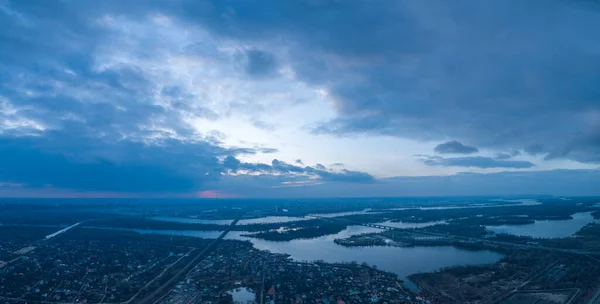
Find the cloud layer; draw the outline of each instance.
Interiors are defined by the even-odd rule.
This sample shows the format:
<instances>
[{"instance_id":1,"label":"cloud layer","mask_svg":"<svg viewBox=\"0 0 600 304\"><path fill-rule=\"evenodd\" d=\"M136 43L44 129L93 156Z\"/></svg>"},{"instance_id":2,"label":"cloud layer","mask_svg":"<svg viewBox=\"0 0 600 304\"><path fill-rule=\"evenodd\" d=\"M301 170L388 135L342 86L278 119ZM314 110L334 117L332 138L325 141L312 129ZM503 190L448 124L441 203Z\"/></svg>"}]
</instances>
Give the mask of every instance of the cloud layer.
<instances>
[{"instance_id":1,"label":"cloud layer","mask_svg":"<svg viewBox=\"0 0 600 304\"><path fill-rule=\"evenodd\" d=\"M237 173L241 172L253 174L274 174L286 176L304 176L310 178L316 178L320 181L363 183L373 183L376 179L368 173L348 170L343 168L334 170L328 169L324 166L320 164L313 166L300 166L288 163L275 159L271 163L271 165L258 163L244 163L232 156L227 156L223 162L225 168L232 173ZM302 164L300 161L295 163Z\"/></svg>"},{"instance_id":2,"label":"cloud layer","mask_svg":"<svg viewBox=\"0 0 600 304\"><path fill-rule=\"evenodd\" d=\"M444 1L423 2L405 1L374 5L368 2L349 2L342 6L332 1L240 1L204 1L186 8L188 18L229 39L241 40L249 44L266 45L283 58L281 63L292 67L298 78L324 89L334 98L338 116L315 127L314 132L342 135L365 134L382 134L422 140L453 138L487 148L520 150L534 147L548 158L568 158L583 162L600 163L600 146L598 142L600 126L600 91L597 84L600 77L600 45L596 29L600 27L600 10L595 2L551 1L552 5L515 0L496 2L464 1L459 3Z\"/></svg>"},{"instance_id":3,"label":"cloud layer","mask_svg":"<svg viewBox=\"0 0 600 304\"><path fill-rule=\"evenodd\" d=\"M319 184L309 184L297 183L292 187L280 188L278 178L271 176L245 176L241 179L225 178L219 185L223 191L234 191L246 196L279 197L381 197L408 196L450 196L473 195L525 195L540 194L565 196L600 195L596 182L600 179L600 170L550 170L546 171L483 173L465 173L447 176L408 176L383 179L373 184L355 184L350 187L346 184L341 183Z\"/></svg>"},{"instance_id":4,"label":"cloud layer","mask_svg":"<svg viewBox=\"0 0 600 304\"><path fill-rule=\"evenodd\" d=\"M293 87L278 88L268 81L253 82L253 80L278 76L277 61L274 55L261 49L219 40L205 30L177 16L168 16L154 11L150 3L132 1L127 5L112 6L117 2L107 1L95 7L79 1L51 1L33 4L19 1L4 1L0 3L2 47L0 61L0 182L35 188L71 189L78 191L109 191L133 193L159 192L164 193L191 192L204 189L206 182L216 182L229 171L228 160L241 156L278 153L276 148L260 146L237 147L223 144L228 135L214 129L199 130L193 123L199 120L210 122L229 116L247 116L251 118L265 107L275 110L282 105L271 105L279 89L288 93ZM370 182L374 179L370 174L343 169L332 170L307 166L301 168L275 160L271 165L243 163L258 169L246 173L275 174L291 178L294 174L321 181ZM229 95L240 91L253 96ZM255 101L269 95L268 101ZM171 9L164 7L166 13L174 13Z\"/></svg>"},{"instance_id":5,"label":"cloud layer","mask_svg":"<svg viewBox=\"0 0 600 304\"><path fill-rule=\"evenodd\" d=\"M182 193L231 187L253 194L247 187L285 190L309 185L341 190L346 183L377 190L383 180L341 159L326 159L327 167L302 155L289 155L284 162L278 153L297 149L296 134L340 140L347 137L400 138L436 144L435 153L468 155L481 152L480 156L445 157L421 155L419 164L438 168L531 169L540 162L563 159L589 164L600 164L600 41L597 36L600 25L600 5L581 1L552 1L552 5L533 1L419 1L368 2L247 0L103 1L0 1L0 185L17 185L39 189L53 188L93 191ZM292 119L297 126L283 136L273 136L261 143L232 143L230 129L246 141L246 126L262 130L261 136L285 128ZM366 168L378 156L388 162L398 161L384 153L374 156L364 151L341 150L331 154L361 153ZM295 113L294 105L312 103L318 107ZM381 143L370 150L385 151L387 146ZM310 150L318 159L320 146ZM270 119L288 110L291 114Z\"/></svg>"},{"instance_id":6,"label":"cloud layer","mask_svg":"<svg viewBox=\"0 0 600 304\"><path fill-rule=\"evenodd\" d=\"M535 166L534 164L528 161L508 160L494 159L494 158L478 156L470 157L459 157L447 158L436 156L425 156L420 159L424 163L431 166L460 167L466 167L486 169L489 168L511 168L516 169L531 168Z\"/></svg>"}]
</instances>

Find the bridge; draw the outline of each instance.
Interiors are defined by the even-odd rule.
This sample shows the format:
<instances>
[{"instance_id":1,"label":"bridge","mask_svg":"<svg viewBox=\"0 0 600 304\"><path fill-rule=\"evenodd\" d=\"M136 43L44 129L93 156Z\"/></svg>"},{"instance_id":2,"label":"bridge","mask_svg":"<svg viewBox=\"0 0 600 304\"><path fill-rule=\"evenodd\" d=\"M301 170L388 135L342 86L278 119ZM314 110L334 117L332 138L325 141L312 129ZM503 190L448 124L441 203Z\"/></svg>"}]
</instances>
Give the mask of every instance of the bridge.
<instances>
[{"instance_id":1,"label":"bridge","mask_svg":"<svg viewBox=\"0 0 600 304\"><path fill-rule=\"evenodd\" d=\"M376 228L387 230L394 230L399 228L397 228L383 225L375 224L371 224L367 223L362 226L364 226Z\"/></svg>"},{"instance_id":2,"label":"bridge","mask_svg":"<svg viewBox=\"0 0 600 304\"><path fill-rule=\"evenodd\" d=\"M444 234L425 231L416 231L413 229L405 229L378 224L357 222L345 219L333 218L327 218L316 216L308 216L311 217L326 220L335 221L339 221L357 225L382 229L391 231L396 230L411 234L432 236L443 237L448 239L468 241L475 241L486 244L493 245L510 247L522 249L534 249L581 255L594 261L600 263L600 259L597 258L598 253L596 252L572 249L567 249L543 246L507 242L503 241L496 241L487 239L461 236L457 235ZM600 287L598 287L595 293L587 303L588 304L600 304ZM573 299L575 297L572 297L569 302Z\"/></svg>"}]
</instances>

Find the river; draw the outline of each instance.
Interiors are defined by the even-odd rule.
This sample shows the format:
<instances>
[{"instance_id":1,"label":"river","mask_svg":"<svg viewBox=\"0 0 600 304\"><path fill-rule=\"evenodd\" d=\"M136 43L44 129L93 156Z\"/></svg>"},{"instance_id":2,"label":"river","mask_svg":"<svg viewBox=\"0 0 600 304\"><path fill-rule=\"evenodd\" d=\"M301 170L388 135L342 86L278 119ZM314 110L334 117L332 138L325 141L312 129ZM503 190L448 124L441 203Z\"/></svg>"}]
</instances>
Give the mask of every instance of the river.
<instances>
[{"instance_id":1,"label":"river","mask_svg":"<svg viewBox=\"0 0 600 304\"><path fill-rule=\"evenodd\" d=\"M163 216L152 216L154 217L149 217L149 219L161 221L172 222L186 223L199 224L204 224L225 225L230 225L233 221L232 219L220 220L207 219L187 218L183 217Z\"/></svg>"},{"instance_id":2,"label":"river","mask_svg":"<svg viewBox=\"0 0 600 304\"><path fill-rule=\"evenodd\" d=\"M372 208L367 208L359 211L338 212L336 213L315 213L309 214L306 216L313 217L320 217L329 218L347 216L351 215L366 214L377 214L382 212L370 212Z\"/></svg>"},{"instance_id":3,"label":"river","mask_svg":"<svg viewBox=\"0 0 600 304\"><path fill-rule=\"evenodd\" d=\"M232 231L225 238L251 241L255 248L276 253L287 253L294 259L300 261L309 261L322 260L326 262L350 262L355 261L359 263L365 262L371 265L375 265L380 269L395 273L401 278L405 280L408 275L423 272L431 272L443 267L459 265L465 265L495 263L502 258L501 254L489 251L469 251L449 246L435 247L410 247L406 248L381 246L363 247L346 247L335 244L333 240L337 238L344 238L354 235L382 231L377 228L358 226L350 226L336 234L310 239L302 239L283 242L276 242L240 236L245 232ZM414 287L409 282L408 287Z\"/></svg>"},{"instance_id":4,"label":"river","mask_svg":"<svg viewBox=\"0 0 600 304\"><path fill-rule=\"evenodd\" d=\"M309 220L310 218L299 217L283 216L266 216L266 217L246 219L242 219L238 221L237 225L263 224L272 223L284 223L289 222ZM204 219L188 218L180 217L158 216L153 217L149 217L149 219L163 221L171 222L190 223L205 224L228 225L233 222L233 219L219 220Z\"/></svg>"},{"instance_id":5,"label":"river","mask_svg":"<svg viewBox=\"0 0 600 304\"><path fill-rule=\"evenodd\" d=\"M568 237L574 234L584 226L595 221L596 221L591 214L591 212L583 212L572 215L573 219L563 220L539 220L532 224L520 225L485 226L486 228L495 232L496 233L502 233L523 236L528 236L536 238L555 238Z\"/></svg>"},{"instance_id":6,"label":"river","mask_svg":"<svg viewBox=\"0 0 600 304\"><path fill-rule=\"evenodd\" d=\"M395 273L402 279L406 281L406 286L412 289L417 287L406 279L408 275L423 272L431 272L443 267L494 263L500 260L503 256L498 253L486 250L478 251L469 251L449 246L431 247L407 247L409 248L380 246L364 247L346 247L335 244L333 240L337 238L344 238L354 235L381 231L381 229L361 226L348 226L346 229L336 234L310 239L303 239L281 242L269 241L241 236L249 232L239 231L230 231L224 239L237 240L246 240L252 242L255 248L272 252L289 254L292 258L298 261L309 261L322 260L326 262L350 262L355 261L359 263L365 262L370 265L374 265L379 269ZM142 233L148 233L189 236L207 238L215 238L223 232L217 231L194 231L160 230L126 229Z\"/></svg>"},{"instance_id":7,"label":"river","mask_svg":"<svg viewBox=\"0 0 600 304\"><path fill-rule=\"evenodd\" d=\"M419 223L403 222L402 221L396 222L388 220L389 221L379 222L374 224L379 225L398 228L402 229L417 228L419 228L426 227L439 224L447 224L447 222L445 221L436 221Z\"/></svg>"},{"instance_id":8,"label":"river","mask_svg":"<svg viewBox=\"0 0 600 304\"><path fill-rule=\"evenodd\" d=\"M483 208L505 207L518 206L528 206L541 205L542 203L532 199L526 199L504 200L497 199L492 201L503 202L510 202L515 204L499 204L489 203L471 204L459 206L443 206L421 207L418 206L412 207L392 208L388 210L411 210L415 209L424 210L441 210L460 209Z\"/></svg>"}]
</instances>

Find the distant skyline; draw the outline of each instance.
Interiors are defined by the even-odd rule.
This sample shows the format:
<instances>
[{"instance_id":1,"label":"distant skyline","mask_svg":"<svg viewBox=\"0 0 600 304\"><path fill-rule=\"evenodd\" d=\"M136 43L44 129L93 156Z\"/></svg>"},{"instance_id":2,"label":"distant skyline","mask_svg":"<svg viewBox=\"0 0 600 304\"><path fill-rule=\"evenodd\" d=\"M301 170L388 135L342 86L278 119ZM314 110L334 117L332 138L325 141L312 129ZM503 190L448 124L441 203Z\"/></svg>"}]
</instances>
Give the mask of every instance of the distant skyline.
<instances>
[{"instance_id":1,"label":"distant skyline","mask_svg":"<svg viewBox=\"0 0 600 304\"><path fill-rule=\"evenodd\" d=\"M589 1L381 1L173 0L89 1L69 0L0 0L0 197L250 197L344 197L543 194L556 195L600 195L600 4Z\"/></svg>"}]
</instances>

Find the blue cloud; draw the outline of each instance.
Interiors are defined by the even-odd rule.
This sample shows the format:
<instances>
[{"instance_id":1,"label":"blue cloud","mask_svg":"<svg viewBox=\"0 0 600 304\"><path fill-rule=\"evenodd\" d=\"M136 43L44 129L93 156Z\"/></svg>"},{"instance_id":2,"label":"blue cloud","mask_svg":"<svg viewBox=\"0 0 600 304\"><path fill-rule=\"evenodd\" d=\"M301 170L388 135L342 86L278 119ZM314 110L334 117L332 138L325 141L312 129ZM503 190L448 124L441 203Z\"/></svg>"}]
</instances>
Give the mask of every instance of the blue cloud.
<instances>
[{"instance_id":1,"label":"blue cloud","mask_svg":"<svg viewBox=\"0 0 600 304\"><path fill-rule=\"evenodd\" d=\"M0 51L0 172L0 182L13 181L24 184L28 187L50 187L82 191L154 192L187 192L203 189L205 181L217 181L225 169L219 159L229 155L277 153L277 149L266 147L223 147L224 134L214 129L201 134L188 121L190 117L216 120L220 115L198 103L190 102L193 96L176 84L157 87L148 77L148 73L134 66L106 67L107 62L98 57L97 49L110 46L109 41L116 38L111 30L98 25L113 8L110 0L94 8L82 2L49 1L41 3L31 3L27 1L0 2L0 34L3 46ZM148 57L156 41L135 41L146 45L149 53L137 54L140 58Z\"/></svg>"},{"instance_id":2,"label":"blue cloud","mask_svg":"<svg viewBox=\"0 0 600 304\"><path fill-rule=\"evenodd\" d=\"M382 179L374 183L356 183L350 187L345 183L310 184L299 178L295 180L297 184L303 186L293 187L279 187L282 183L290 180L270 175L252 176L228 176L214 186L225 191L235 191L240 194L251 197L377 197L417 196L511 195L542 195L575 196L585 195L592 196L600 195L600 190L597 186L600 175L600 169L592 170L562 170L486 173L465 173L442 176L401 176Z\"/></svg>"},{"instance_id":3,"label":"blue cloud","mask_svg":"<svg viewBox=\"0 0 600 304\"><path fill-rule=\"evenodd\" d=\"M371 175L365 172L351 171L343 168L340 172L334 172L323 170L316 169L312 169L307 172L313 173L325 181L341 182L362 183L375 183L375 178Z\"/></svg>"},{"instance_id":4,"label":"blue cloud","mask_svg":"<svg viewBox=\"0 0 600 304\"><path fill-rule=\"evenodd\" d=\"M299 166L287 163L276 159L272 160L271 165L266 164L244 163L232 156L228 156L223 161L224 167L232 172L249 171L253 173L270 174L275 174L279 176L283 176L287 179L295 180L298 176L305 177L310 177L319 181L338 182L361 183L372 183L376 181L374 177L368 173L343 169L341 170L331 170L322 165L318 164L313 167L309 166Z\"/></svg>"},{"instance_id":5,"label":"blue cloud","mask_svg":"<svg viewBox=\"0 0 600 304\"><path fill-rule=\"evenodd\" d=\"M277 153L280 150L273 148L259 148L258 151L262 153L267 154Z\"/></svg>"},{"instance_id":6,"label":"blue cloud","mask_svg":"<svg viewBox=\"0 0 600 304\"><path fill-rule=\"evenodd\" d=\"M318 163L315 165L315 169L316 168L319 170L324 170L327 168L323 165Z\"/></svg>"},{"instance_id":7,"label":"blue cloud","mask_svg":"<svg viewBox=\"0 0 600 304\"><path fill-rule=\"evenodd\" d=\"M336 117L315 126L313 132L344 136L357 134L397 136L429 141L455 137L479 147L508 151L517 149L549 159L564 158L593 163L600 163L600 89L599 43L595 29L600 27L599 10L576 2L561 2L551 9L532 2L513 0L492 3L479 1L416 3L412 1L397 1L373 5L367 2L305 1L188 1L100 1L0 1L0 180L40 187L49 184L61 188L97 191L193 191L233 179L254 181L254 177L225 175L245 171L257 173L267 185L306 178L341 188L343 182L382 187L369 173L273 160L270 164L240 162L236 157L243 154L277 153L277 149L259 146L227 147L225 135L214 130L198 131L191 122L199 118L209 122L231 115L231 109L237 107L248 113L255 103L235 100L228 109L216 110L197 100L180 80L164 83L152 78L157 55L170 49L169 41L157 39L159 24L171 22L185 28L196 29L214 39L188 45L176 53L187 59L203 55L207 64L231 60L217 51L216 41L235 46L226 49L237 56L229 73L232 79L261 83L289 75L308 87L322 89L335 104ZM486 168L532 168L531 162L510 160L504 153L495 159L483 157L424 158L428 165ZM445 146L439 151L474 152L477 148L454 144L454 148ZM256 120L253 126L273 131L275 126ZM120 54L122 61L108 61L105 54ZM148 29L139 24L150 19L157 28ZM192 87L201 91L209 85L192 83ZM279 66L289 70L289 74L278 73ZM121 47L133 47L128 54ZM137 60L151 64L130 64Z\"/></svg>"},{"instance_id":8,"label":"blue cloud","mask_svg":"<svg viewBox=\"0 0 600 304\"><path fill-rule=\"evenodd\" d=\"M518 150L513 150L512 152L508 153L497 153L495 157L495 159L499 160L503 160L510 159L517 156L521 155L521 152Z\"/></svg>"},{"instance_id":9,"label":"blue cloud","mask_svg":"<svg viewBox=\"0 0 600 304\"><path fill-rule=\"evenodd\" d=\"M511 159L513 156L511 154L507 153L498 153L494 158L497 160L504 160Z\"/></svg>"},{"instance_id":10,"label":"blue cloud","mask_svg":"<svg viewBox=\"0 0 600 304\"><path fill-rule=\"evenodd\" d=\"M600 42L595 29L600 27L600 11L597 4L563 1L550 8L535 2L514 0L497 2L467 1L461 2L436 1L432 2L396 1L375 5L367 2L353 1L341 5L334 1L198 1L184 3L185 13L180 16L193 23L199 23L217 35L252 45L260 45L264 50L285 53L286 62L300 80L325 89L334 100L338 116L315 127L314 132L345 136L359 134L382 134L424 140L438 140L449 137L460 138L479 147L498 149L522 149L541 143L545 148L541 153L586 162L600 162L599 148L594 133L600 126L596 113L600 111L598 80L600 76Z\"/></svg>"},{"instance_id":11,"label":"blue cloud","mask_svg":"<svg viewBox=\"0 0 600 304\"><path fill-rule=\"evenodd\" d=\"M267 52L255 49L250 49L245 52L246 58L246 71L250 76L257 77L267 77L276 75L277 63L275 57L271 54Z\"/></svg>"},{"instance_id":12,"label":"blue cloud","mask_svg":"<svg viewBox=\"0 0 600 304\"><path fill-rule=\"evenodd\" d=\"M253 122L253 126L257 128L262 129L268 131L272 131L276 129L276 127L272 124L264 122L264 121L257 120Z\"/></svg>"},{"instance_id":13,"label":"blue cloud","mask_svg":"<svg viewBox=\"0 0 600 304\"><path fill-rule=\"evenodd\" d=\"M471 146L467 146L458 141L449 141L444 143L443 143L436 146L434 150L436 153L445 154L468 154L477 153L478 149L476 148Z\"/></svg>"},{"instance_id":14,"label":"blue cloud","mask_svg":"<svg viewBox=\"0 0 600 304\"><path fill-rule=\"evenodd\" d=\"M425 156L420 159L424 164L431 166L441 166L448 167L452 166L457 167L472 167L485 169L488 168L514 168L516 169L531 168L535 166L534 164L528 161L506 160L500 160L488 157L474 156L476 157L460 157L446 158L435 156Z\"/></svg>"},{"instance_id":15,"label":"blue cloud","mask_svg":"<svg viewBox=\"0 0 600 304\"><path fill-rule=\"evenodd\" d=\"M100 143L93 140L73 136L69 138L60 134L53 135L47 134L42 138L0 139L0 180L23 183L28 187L42 187L47 185L55 188L85 191L150 192L180 192L193 191L201 187L206 180L216 180L221 170L217 156L232 152L205 143L187 144L170 140L165 141L159 146L151 146L140 143L129 142L111 143Z\"/></svg>"}]
</instances>

